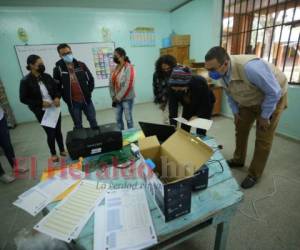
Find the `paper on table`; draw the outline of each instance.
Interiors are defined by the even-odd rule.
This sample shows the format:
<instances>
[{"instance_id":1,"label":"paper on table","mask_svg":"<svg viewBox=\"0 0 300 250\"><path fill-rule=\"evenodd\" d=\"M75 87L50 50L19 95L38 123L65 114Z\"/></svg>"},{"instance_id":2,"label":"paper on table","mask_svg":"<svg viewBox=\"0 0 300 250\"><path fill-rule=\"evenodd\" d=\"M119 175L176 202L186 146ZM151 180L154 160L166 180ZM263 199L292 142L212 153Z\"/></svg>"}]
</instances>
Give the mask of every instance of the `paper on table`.
<instances>
[{"instance_id":1,"label":"paper on table","mask_svg":"<svg viewBox=\"0 0 300 250\"><path fill-rule=\"evenodd\" d=\"M54 128L56 127L60 114L60 107L56 107L52 106L54 107L47 108L42 119L41 124L43 126Z\"/></svg>"},{"instance_id":2,"label":"paper on table","mask_svg":"<svg viewBox=\"0 0 300 250\"><path fill-rule=\"evenodd\" d=\"M64 175L66 171L69 175L78 176L77 173L79 172L83 174L85 173L81 172L82 168L82 158L81 160L75 163L68 164L66 168L54 169L45 169L41 176L40 180L41 182L45 181L50 178L51 178L56 175ZM63 192L53 199L53 201L59 201L63 199L76 188L77 185L79 184L80 180L68 188Z\"/></svg>"},{"instance_id":3,"label":"paper on table","mask_svg":"<svg viewBox=\"0 0 300 250\"><path fill-rule=\"evenodd\" d=\"M185 124L194 128L198 128L208 130L211 128L213 121L211 120L201 118L197 118L191 121L189 121L183 118L183 117L180 117L176 118L172 118L178 122Z\"/></svg>"},{"instance_id":4,"label":"paper on table","mask_svg":"<svg viewBox=\"0 0 300 250\"><path fill-rule=\"evenodd\" d=\"M105 249L115 250L118 249L142 249L158 243L149 209L144 188L141 189L126 189L108 190L105 199L105 219L106 217L105 226ZM100 221L95 221L95 223L104 223ZM100 235L99 239L101 239Z\"/></svg>"},{"instance_id":5,"label":"paper on table","mask_svg":"<svg viewBox=\"0 0 300 250\"><path fill-rule=\"evenodd\" d=\"M94 221L94 250L105 250L105 226L106 228L105 221L105 206L103 205L98 205L95 210Z\"/></svg>"},{"instance_id":6,"label":"paper on table","mask_svg":"<svg viewBox=\"0 0 300 250\"><path fill-rule=\"evenodd\" d=\"M97 186L97 182L84 180L80 182L80 183L73 192L69 195L56 207L33 228L38 231L53 237L69 243L72 239L76 239L80 233L82 229L90 217L93 213L95 209L104 198L107 185L102 183Z\"/></svg>"},{"instance_id":7,"label":"paper on table","mask_svg":"<svg viewBox=\"0 0 300 250\"><path fill-rule=\"evenodd\" d=\"M47 194L51 199L52 200L68 188L80 180L81 179L73 179L65 177L54 176L54 177L44 182L40 182L37 186L36 188L41 191Z\"/></svg>"},{"instance_id":8,"label":"paper on table","mask_svg":"<svg viewBox=\"0 0 300 250\"><path fill-rule=\"evenodd\" d=\"M14 205L24 210L33 216L37 215L39 212L51 202L50 198L46 195L36 190L32 190L29 192L27 192L23 194L22 198L18 198L15 202L13 202Z\"/></svg>"},{"instance_id":9,"label":"paper on table","mask_svg":"<svg viewBox=\"0 0 300 250\"><path fill-rule=\"evenodd\" d=\"M18 200L13 203L13 204L29 213L34 216L37 214L51 202L59 195L67 189L79 181L81 179L73 179L71 175L62 176L56 175L49 179L40 183L18 196ZM85 174L82 172L77 170L78 176L82 178Z\"/></svg>"}]
</instances>

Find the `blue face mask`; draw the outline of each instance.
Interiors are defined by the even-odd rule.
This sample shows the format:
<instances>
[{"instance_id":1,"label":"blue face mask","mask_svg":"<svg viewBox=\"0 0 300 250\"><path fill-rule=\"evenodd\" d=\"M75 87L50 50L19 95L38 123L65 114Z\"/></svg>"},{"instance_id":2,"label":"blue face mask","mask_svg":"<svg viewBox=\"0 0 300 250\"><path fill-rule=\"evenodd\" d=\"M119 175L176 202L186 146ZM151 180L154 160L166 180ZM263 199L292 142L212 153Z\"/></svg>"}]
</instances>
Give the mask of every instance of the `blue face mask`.
<instances>
[{"instance_id":1,"label":"blue face mask","mask_svg":"<svg viewBox=\"0 0 300 250\"><path fill-rule=\"evenodd\" d=\"M68 55L63 56L63 60L67 63L72 63L74 58L72 54L68 54Z\"/></svg>"},{"instance_id":2,"label":"blue face mask","mask_svg":"<svg viewBox=\"0 0 300 250\"><path fill-rule=\"evenodd\" d=\"M209 77L213 79L214 80L219 80L222 76L223 78L223 75L216 71L209 71Z\"/></svg>"}]
</instances>

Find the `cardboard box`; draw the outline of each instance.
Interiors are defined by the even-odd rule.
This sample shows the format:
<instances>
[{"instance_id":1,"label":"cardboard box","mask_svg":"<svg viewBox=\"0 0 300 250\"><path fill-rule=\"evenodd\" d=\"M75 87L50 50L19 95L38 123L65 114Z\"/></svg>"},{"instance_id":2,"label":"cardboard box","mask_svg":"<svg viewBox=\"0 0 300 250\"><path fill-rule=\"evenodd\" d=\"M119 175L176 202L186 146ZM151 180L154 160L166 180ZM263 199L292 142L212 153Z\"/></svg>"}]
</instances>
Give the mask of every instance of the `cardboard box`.
<instances>
[{"instance_id":1,"label":"cardboard box","mask_svg":"<svg viewBox=\"0 0 300 250\"><path fill-rule=\"evenodd\" d=\"M171 37L172 45L173 46L179 46L186 45L190 45L190 41L191 37L190 35L174 35Z\"/></svg>"},{"instance_id":2,"label":"cardboard box","mask_svg":"<svg viewBox=\"0 0 300 250\"><path fill-rule=\"evenodd\" d=\"M208 170L205 164L213 154L213 150L200 139L181 129L179 129L161 145L159 143L156 136L147 137L143 139L139 140L139 145L140 151L143 157L152 159L155 163L157 167L154 170L154 175L149 168L145 174L145 180L150 192L165 218L165 221L169 221L190 212L191 204L191 192L196 183L204 178L203 176L206 175L206 181L208 177Z\"/></svg>"}]
</instances>

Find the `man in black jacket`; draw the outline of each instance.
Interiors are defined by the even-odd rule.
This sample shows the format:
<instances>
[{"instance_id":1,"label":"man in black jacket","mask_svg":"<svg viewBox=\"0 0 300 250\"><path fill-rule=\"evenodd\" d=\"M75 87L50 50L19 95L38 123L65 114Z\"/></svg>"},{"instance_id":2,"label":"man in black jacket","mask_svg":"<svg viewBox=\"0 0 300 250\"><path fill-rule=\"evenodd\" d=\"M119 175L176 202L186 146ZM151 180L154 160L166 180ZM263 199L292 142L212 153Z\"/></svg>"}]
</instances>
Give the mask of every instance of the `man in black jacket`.
<instances>
[{"instance_id":1,"label":"man in black jacket","mask_svg":"<svg viewBox=\"0 0 300 250\"><path fill-rule=\"evenodd\" d=\"M207 82L203 77L196 75L192 76L190 69L186 67L178 66L173 69L173 70L168 83L169 87L169 110L170 124L177 126L176 125L177 122L172 118L176 118L178 114L178 104L181 103L183 107L182 117L188 120L195 118L211 119L213 108L215 101L215 97L213 93L209 88ZM206 130L201 129L197 129L197 134L202 135L206 135ZM184 130L189 131L191 127L183 124L182 127Z\"/></svg>"},{"instance_id":2,"label":"man in black jacket","mask_svg":"<svg viewBox=\"0 0 300 250\"><path fill-rule=\"evenodd\" d=\"M86 116L89 123L91 128L99 128L96 119L96 114L95 110L94 105L91 99L94 86L94 79L91 73L85 64L73 58L72 51L68 44L60 44L57 48L58 53L61 58L56 64L56 66L53 71L53 77L56 81L60 90L63 99L68 106L69 111L74 123L74 128L82 128L82 111Z\"/></svg>"}]
</instances>

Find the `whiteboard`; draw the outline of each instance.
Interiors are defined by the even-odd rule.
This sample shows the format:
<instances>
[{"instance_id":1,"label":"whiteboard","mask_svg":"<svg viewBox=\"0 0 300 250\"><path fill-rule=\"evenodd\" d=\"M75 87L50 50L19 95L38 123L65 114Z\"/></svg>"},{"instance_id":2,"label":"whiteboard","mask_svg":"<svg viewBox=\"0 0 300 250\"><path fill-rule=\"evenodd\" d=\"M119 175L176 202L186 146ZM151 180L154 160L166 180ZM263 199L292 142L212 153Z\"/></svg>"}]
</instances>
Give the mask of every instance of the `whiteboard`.
<instances>
[{"instance_id":1,"label":"whiteboard","mask_svg":"<svg viewBox=\"0 0 300 250\"><path fill-rule=\"evenodd\" d=\"M113 57L114 48L115 46L113 42L105 43L97 42L91 43L67 43L71 47L74 58L85 63L91 72L94 77L95 81L95 87L106 87L109 85L109 81L111 70L114 66ZM41 57L45 65L46 69L46 73L53 75L53 69L55 66L55 64L60 58L58 54L57 49L58 44L44 44L39 45L16 45L15 48L21 70L23 76L27 75L29 71L26 69L27 63L27 57L32 54L35 54Z\"/></svg>"}]
</instances>

